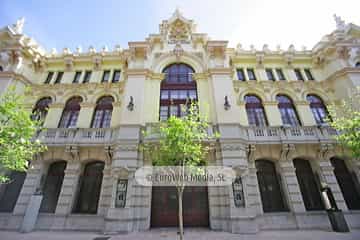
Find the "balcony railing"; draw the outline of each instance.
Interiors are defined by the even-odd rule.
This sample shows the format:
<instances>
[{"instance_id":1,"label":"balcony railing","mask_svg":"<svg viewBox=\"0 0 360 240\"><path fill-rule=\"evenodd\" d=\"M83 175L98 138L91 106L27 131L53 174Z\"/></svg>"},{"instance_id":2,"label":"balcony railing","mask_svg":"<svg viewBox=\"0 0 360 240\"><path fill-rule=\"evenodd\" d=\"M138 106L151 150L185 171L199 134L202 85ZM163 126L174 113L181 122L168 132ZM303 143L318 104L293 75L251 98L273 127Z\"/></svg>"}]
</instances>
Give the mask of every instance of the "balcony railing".
<instances>
[{"instance_id":1,"label":"balcony railing","mask_svg":"<svg viewBox=\"0 0 360 240\"><path fill-rule=\"evenodd\" d=\"M239 126L238 136L237 137L244 141L251 143L264 144L277 144L282 142L305 143L314 143L335 141L333 136L338 134L337 131L328 126L316 127L318 126L308 127L301 126L295 127L245 127ZM46 129L40 132L37 137L45 144L50 145L62 145L66 144L89 145L106 145L118 140L121 136L120 131L121 127L119 128L85 128L79 129L71 128L65 129L61 128L51 129ZM151 134L146 137L147 140L153 141L158 139L158 134ZM145 128L148 132L157 125L155 124L147 124ZM211 125L207 131L210 136L214 134L214 129ZM220 136L221 138L227 136Z\"/></svg>"}]
</instances>

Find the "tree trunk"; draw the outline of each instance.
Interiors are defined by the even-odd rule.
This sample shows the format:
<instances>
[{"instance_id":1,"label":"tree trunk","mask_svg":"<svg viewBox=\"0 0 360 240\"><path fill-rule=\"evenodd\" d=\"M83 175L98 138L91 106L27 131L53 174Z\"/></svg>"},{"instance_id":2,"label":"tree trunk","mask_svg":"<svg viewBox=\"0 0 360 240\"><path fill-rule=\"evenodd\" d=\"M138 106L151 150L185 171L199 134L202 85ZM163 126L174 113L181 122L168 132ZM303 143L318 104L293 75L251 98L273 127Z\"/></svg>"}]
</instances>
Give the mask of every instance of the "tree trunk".
<instances>
[{"instance_id":1,"label":"tree trunk","mask_svg":"<svg viewBox=\"0 0 360 240\"><path fill-rule=\"evenodd\" d=\"M183 240L183 232L184 234L183 227L183 205L182 201L183 195L183 189L178 189L178 211L179 227L179 239L182 240Z\"/></svg>"}]
</instances>

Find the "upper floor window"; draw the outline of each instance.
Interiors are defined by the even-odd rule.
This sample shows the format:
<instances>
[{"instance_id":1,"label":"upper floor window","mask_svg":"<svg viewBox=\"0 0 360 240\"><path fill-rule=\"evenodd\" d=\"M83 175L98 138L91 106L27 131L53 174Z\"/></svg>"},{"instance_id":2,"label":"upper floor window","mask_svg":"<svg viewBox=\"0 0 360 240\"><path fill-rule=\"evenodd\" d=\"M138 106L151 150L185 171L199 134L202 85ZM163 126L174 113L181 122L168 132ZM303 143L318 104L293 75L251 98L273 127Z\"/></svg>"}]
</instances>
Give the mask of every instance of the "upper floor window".
<instances>
[{"instance_id":1,"label":"upper floor window","mask_svg":"<svg viewBox=\"0 0 360 240\"><path fill-rule=\"evenodd\" d=\"M313 114L315 120L318 125L324 124L327 116L328 114L327 110L322 100L318 97L314 95L309 95L306 97L308 102L310 103L310 107Z\"/></svg>"},{"instance_id":2,"label":"upper floor window","mask_svg":"<svg viewBox=\"0 0 360 240\"><path fill-rule=\"evenodd\" d=\"M248 118L249 125L258 126L267 126L267 122L265 113L261 99L256 96L252 95L246 95L245 98L245 106Z\"/></svg>"},{"instance_id":3,"label":"upper floor window","mask_svg":"<svg viewBox=\"0 0 360 240\"><path fill-rule=\"evenodd\" d=\"M56 78L56 79L54 83L55 84L57 84L61 82L64 72L58 72Z\"/></svg>"},{"instance_id":4,"label":"upper floor window","mask_svg":"<svg viewBox=\"0 0 360 240\"><path fill-rule=\"evenodd\" d=\"M272 69L271 69L267 68L269 69L265 69L268 80L275 81L275 77L273 73Z\"/></svg>"},{"instance_id":5,"label":"upper floor window","mask_svg":"<svg viewBox=\"0 0 360 240\"><path fill-rule=\"evenodd\" d=\"M194 71L193 70L191 67L185 64L173 64L163 70L165 74L166 80L166 82L173 83L185 83L192 82L192 75Z\"/></svg>"},{"instance_id":6,"label":"upper floor window","mask_svg":"<svg viewBox=\"0 0 360 240\"><path fill-rule=\"evenodd\" d=\"M308 80L314 80L314 78L310 70L311 69L304 69L305 74Z\"/></svg>"},{"instance_id":7,"label":"upper floor window","mask_svg":"<svg viewBox=\"0 0 360 240\"><path fill-rule=\"evenodd\" d=\"M119 70L114 70L112 81L113 83L121 81L120 80L120 75L121 71Z\"/></svg>"},{"instance_id":8,"label":"upper floor window","mask_svg":"<svg viewBox=\"0 0 360 240\"><path fill-rule=\"evenodd\" d=\"M245 76L244 71L241 67L240 69L237 69L237 74L238 80L243 81L247 80L246 79Z\"/></svg>"},{"instance_id":9,"label":"upper floor window","mask_svg":"<svg viewBox=\"0 0 360 240\"><path fill-rule=\"evenodd\" d=\"M107 96L99 99L96 105L96 106L92 121L92 128L109 128L111 123L111 119L113 107L112 102L113 104L113 99L111 96Z\"/></svg>"},{"instance_id":10,"label":"upper floor window","mask_svg":"<svg viewBox=\"0 0 360 240\"><path fill-rule=\"evenodd\" d=\"M31 117L33 120L37 120L42 122L44 121L46 117L48 112L48 108L51 103L52 103L52 99L49 97L45 97L41 99L36 103L34 110L33 108L33 111Z\"/></svg>"},{"instance_id":11,"label":"upper floor window","mask_svg":"<svg viewBox=\"0 0 360 240\"><path fill-rule=\"evenodd\" d=\"M47 78L46 79L44 83L47 84L49 84L51 81L53 77L54 73L55 72L48 72Z\"/></svg>"},{"instance_id":12,"label":"upper floor window","mask_svg":"<svg viewBox=\"0 0 360 240\"><path fill-rule=\"evenodd\" d=\"M110 78L110 71L109 70L105 70L103 73L102 83L103 82L108 82Z\"/></svg>"},{"instance_id":13,"label":"upper floor window","mask_svg":"<svg viewBox=\"0 0 360 240\"><path fill-rule=\"evenodd\" d=\"M81 72L79 71L78 70L75 74L73 81L73 83L79 83L80 82Z\"/></svg>"},{"instance_id":14,"label":"upper floor window","mask_svg":"<svg viewBox=\"0 0 360 240\"><path fill-rule=\"evenodd\" d=\"M184 107L191 101L197 101L197 90L196 83L191 77L194 71L191 67L185 64L174 64L169 66L164 70L166 78L161 84L160 103L160 120L165 120L171 116L175 116L180 117L186 114L186 111L184 111Z\"/></svg>"},{"instance_id":15,"label":"upper floor window","mask_svg":"<svg viewBox=\"0 0 360 240\"><path fill-rule=\"evenodd\" d=\"M277 78L280 80L286 80L285 77L284 73L283 73L282 69L276 69Z\"/></svg>"},{"instance_id":16,"label":"upper floor window","mask_svg":"<svg viewBox=\"0 0 360 240\"><path fill-rule=\"evenodd\" d=\"M291 99L288 97L284 95L278 95L277 94L276 99L278 103L278 106L281 116L283 124L286 125L295 126L299 126L300 124L300 120L299 122L298 116L293 103Z\"/></svg>"},{"instance_id":17,"label":"upper floor window","mask_svg":"<svg viewBox=\"0 0 360 240\"><path fill-rule=\"evenodd\" d=\"M85 71L83 82L83 83L87 83L91 81L90 80L92 72L90 71Z\"/></svg>"},{"instance_id":18,"label":"upper floor window","mask_svg":"<svg viewBox=\"0 0 360 240\"><path fill-rule=\"evenodd\" d=\"M256 78L255 74L254 69L248 68L247 71L248 79L251 80L256 80Z\"/></svg>"},{"instance_id":19,"label":"upper floor window","mask_svg":"<svg viewBox=\"0 0 360 240\"><path fill-rule=\"evenodd\" d=\"M62 115L59 125L59 128L75 128L77 123L78 116L81 108L80 103L82 102L82 98L80 97L74 97L70 99L69 99L66 104L64 109Z\"/></svg>"},{"instance_id":20,"label":"upper floor window","mask_svg":"<svg viewBox=\"0 0 360 240\"><path fill-rule=\"evenodd\" d=\"M297 80L304 81L304 79L300 69L294 69L294 72L296 76Z\"/></svg>"}]
</instances>

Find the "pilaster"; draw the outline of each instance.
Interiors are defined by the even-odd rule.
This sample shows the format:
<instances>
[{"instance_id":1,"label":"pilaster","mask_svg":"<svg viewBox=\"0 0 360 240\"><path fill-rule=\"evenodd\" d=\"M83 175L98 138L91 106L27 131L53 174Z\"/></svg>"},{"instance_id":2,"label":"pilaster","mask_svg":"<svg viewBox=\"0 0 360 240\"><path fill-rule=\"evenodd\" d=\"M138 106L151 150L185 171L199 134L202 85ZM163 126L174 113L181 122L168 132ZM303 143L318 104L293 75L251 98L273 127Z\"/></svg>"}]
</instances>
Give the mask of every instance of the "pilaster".
<instances>
[{"instance_id":1,"label":"pilaster","mask_svg":"<svg viewBox=\"0 0 360 240\"><path fill-rule=\"evenodd\" d=\"M263 103L264 107L269 126L281 126L283 125L280 112L278 108L278 103L275 101L271 102L265 102Z\"/></svg>"},{"instance_id":2,"label":"pilaster","mask_svg":"<svg viewBox=\"0 0 360 240\"><path fill-rule=\"evenodd\" d=\"M61 103L54 103L49 106L49 108L48 113L45 119L44 126L44 128L57 128L63 111L65 105Z\"/></svg>"},{"instance_id":3,"label":"pilaster","mask_svg":"<svg viewBox=\"0 0 360 240\"><path fill-rule=\"evenodd\" d=\"M92 103L81 103L81 107L77 121L77 128L90 128L91 123L93 115L93 111L94 111L96 105Z\"/></svg>"},{"instance_id":4,"label":"pilaster","mask_svg":"<svg viewBox=\"0 0 360 240\"><path fill-rule=\"evenodd\" d=\"M316 123L311 110L310 107L309 103L306 101L299 101L295 103L296 108L300 118L303 125L304 126L315 126L316 124Z\"/></svg>"}]
</instances>

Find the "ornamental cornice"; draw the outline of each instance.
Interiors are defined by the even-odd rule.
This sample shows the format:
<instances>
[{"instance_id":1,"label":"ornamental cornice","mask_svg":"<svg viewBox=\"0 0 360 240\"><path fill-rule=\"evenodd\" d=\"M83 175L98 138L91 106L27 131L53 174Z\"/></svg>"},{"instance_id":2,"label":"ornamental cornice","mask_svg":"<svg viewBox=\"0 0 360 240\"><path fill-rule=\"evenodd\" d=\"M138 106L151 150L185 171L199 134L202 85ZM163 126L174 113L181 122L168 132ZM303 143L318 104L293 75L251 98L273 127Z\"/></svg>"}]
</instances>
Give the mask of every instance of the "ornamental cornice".
<instances>
[{"instance_id":1,"label":"ornamental cornice","mask_svg":"<svg viewBox=\"0 0 360 240\"><path fill-rule=\"evenodd\" d=\"M339 79L343 76L350 73L360 73L360 69L358 68L348 67L346 67L342 69L335 72L327 78L326 77L325 81L333 81L337 79Z\"/></svg>"},{"instance_id":2,"label":"ornamental cornice","mask_svg":"<svg viewBox=\"0 0 360 240\"><path fill-rule=\"evenodd\" d=\"M78 84L70 83L50 84L33 84L32 87L33 90L37 90L41 91L46 90L51 90L55 91L60 90L72 90L75 88L79 90L100 89L108 90L109 89L116 88L120 88L121 91L124 87L124 83L125 82L121 81L120 82L114 83L110 82L104 83L92 83Z\"/></svg>"},{"instance_id":3,"label":"ornamental cornice","mask_svg":"<svg viewBox=\"0 0 360 240\"><path fill-rule=\"evenodd\" d=\"M303 106L308 106L309 104L309 102L305 101L295 101L295 103L294 101L295 105L300 106L298 105Z\"/></svg>"},{"instance_id":4,"label":"ornamental cornice","mask_svg":"<svg viewBox=\"0 0 360 240\"><path fill-rule=\"evenodd\" d=\"M204 80L208 79L209 77L209 73L194 73L192 76L192 77L195 81Z\"/></svg>"},{"instance_id":5,"label":"ornamental cornice","mask_svg":"<svg viewBox=\"0 0 360 240\"><path fill-rule=\"evenodd\" d=\"M233 72L232 68L212 68L208 70L210 76L215 75L232 75L233 73Z\"/></svg>"},{"instance_id":6,"label":"ornamental cornice","mask_svg":"<svg viewBox=\"0 0 360 240\"><path fill-rule=\"evenodd\" d=\"M128 76L149 76L151 73L149 69L146 69L141 68L137 69L128 69L124 71L124 75L127 77Z\"/></svg>"}]
</instances>

